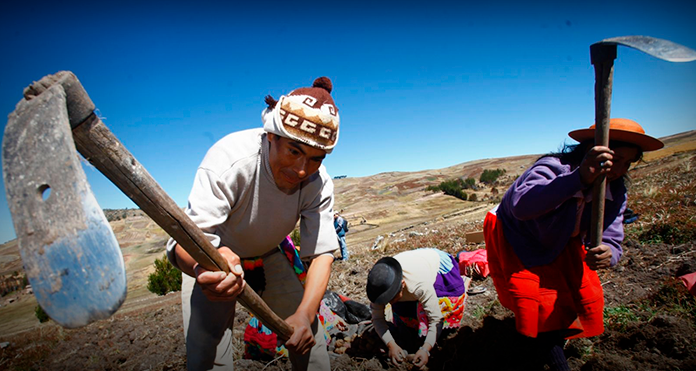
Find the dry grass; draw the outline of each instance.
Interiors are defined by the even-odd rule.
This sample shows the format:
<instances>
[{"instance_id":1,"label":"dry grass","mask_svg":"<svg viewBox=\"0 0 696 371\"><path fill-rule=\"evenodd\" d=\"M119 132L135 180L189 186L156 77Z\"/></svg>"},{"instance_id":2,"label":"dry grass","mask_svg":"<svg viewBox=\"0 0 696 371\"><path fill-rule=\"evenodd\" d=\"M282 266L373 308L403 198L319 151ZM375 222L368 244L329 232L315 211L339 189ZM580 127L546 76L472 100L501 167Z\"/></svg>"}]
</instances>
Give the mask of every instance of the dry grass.
<instances>
[{"instance_id":1,"label":"dry grass","mask_svg":"<svg viewBox=\"0 0 696 371\"><path fill-rule=\"evenodd\" d=\"M629 197L629 207L641 215L637 223L629 225L626 229L627 235L646 242L662 242L674 244L686 242L696 237L696 177L691 170L696 164L696 155L692 154L677 154L670 158L663 158L655 162L661 169L653 172L649 177L643 175L638 168L635 173L636 181L631 185ZM672 160L669 165L660 166L668 159Z\"/></svg>"}]
</instances>

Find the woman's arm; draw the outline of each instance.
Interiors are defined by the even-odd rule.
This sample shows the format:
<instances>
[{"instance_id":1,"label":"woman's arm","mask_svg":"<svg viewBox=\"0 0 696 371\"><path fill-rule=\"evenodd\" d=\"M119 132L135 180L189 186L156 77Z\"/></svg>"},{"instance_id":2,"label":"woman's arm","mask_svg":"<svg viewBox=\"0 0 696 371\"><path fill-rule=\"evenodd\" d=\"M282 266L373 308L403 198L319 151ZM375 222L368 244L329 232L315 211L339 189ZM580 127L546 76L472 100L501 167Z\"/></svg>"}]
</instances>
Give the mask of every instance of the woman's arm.
<instances>
[{"instance_id":1,"label":"woman's arm","mask_svg":"<svg viewBox=\"0 0 696 371\"><path fill-rule=\"evenodd\" d=\"M569 166L563 165L555 158L543 158L536 163L513 183L505 196L507 205L514 217L520 220L528 220L537 218L553 210L575 195L579 191L588 188L582 183L578 169L571 171Z\"/></svg>"}]
</instances>

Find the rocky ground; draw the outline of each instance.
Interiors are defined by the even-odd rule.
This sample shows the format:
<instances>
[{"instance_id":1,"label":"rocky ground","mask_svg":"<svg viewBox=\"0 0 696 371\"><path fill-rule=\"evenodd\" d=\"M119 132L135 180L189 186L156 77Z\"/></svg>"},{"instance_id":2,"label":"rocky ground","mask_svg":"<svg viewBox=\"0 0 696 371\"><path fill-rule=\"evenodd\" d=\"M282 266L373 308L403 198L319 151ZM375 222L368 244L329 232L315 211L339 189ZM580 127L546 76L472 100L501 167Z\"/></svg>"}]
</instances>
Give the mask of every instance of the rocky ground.
<instances>
[{"instance_id":1,"label":"rocky ground","mask_svg":"<svg viewBox=\"0 0 696 371\"><path fill-rule=\"evenodd\" d=\"M696 181L693 170L696 165L696 156L692 150L673 154L630 171L633 178L629 206L640 215L637 221L626 226L625 256L617 267L600 273L605 295L605 333L594 338L570 340L564 348L572 370L696 370L696 300L676 277L696 270ZM0 370L184 370L186 363L179 294L171 294L150 299L136 310L117 314L111 318L74 330L64 329L50 322L26 331L8 336L0 334ZM515 331L512 313L499 304L491 277L474 279L470 287L485 287L485 292L469 296L463 327L445 337L432 353L428 370L514 370L527 352ZM481 244L468 244L461 238L465 233L481 228L481 220L463 222L421 225L399 239L371 251L369 246L356 247L349 262L335 262L329 289L366 304L364 288L368 268L380 257L416 247L433 246L452 253L485 247ZM391 366L367 333L355 339L345 354L332 354L332 370L385 370L406 369ZM289 363L284 359L267 360L263 362L238 359L236 370L290 370ZM238 310L237 349L241 349L241 334L246 316L244 310Z\"/></svg>"}]
</instances>

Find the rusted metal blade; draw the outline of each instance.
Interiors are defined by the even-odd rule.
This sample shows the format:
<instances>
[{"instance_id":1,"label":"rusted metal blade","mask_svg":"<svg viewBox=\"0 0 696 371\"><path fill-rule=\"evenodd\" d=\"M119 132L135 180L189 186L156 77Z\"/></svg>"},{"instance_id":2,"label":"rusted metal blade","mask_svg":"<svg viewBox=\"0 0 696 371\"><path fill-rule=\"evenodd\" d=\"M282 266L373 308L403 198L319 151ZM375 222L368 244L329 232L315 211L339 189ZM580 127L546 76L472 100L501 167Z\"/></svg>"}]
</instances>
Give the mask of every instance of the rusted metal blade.
<instances>
[{"instance_id":1,"label":"rusted metal blade","mask_svg":"<svg viewBox=\"0 0 696 371\"><path fill-rule=\"evenodd\" d=\"M68 328L80 327L96 320L107 318L117 310L126 298L126 274L120 247L88 184L74 145L66 105L66 96L62 87L57 84L33 99L20 101L15 110L9 117L3 138L2 159L6 192L25 270L39 304L54 321Z\"/></svg>"},{"instance_id":2,"label":"rusted metal blade","mask_svg":"<svg viewBox=\"0 0 696 371\"><path fill-rule=\"evenodd\" d=\"M624 36L605 39L595 44L617 45L621 45L636 49L657 58L672 62L688 62L696 60L696 51L685 46L675 43L671 41L647 36Z\"/></svg>"}]
</instances>

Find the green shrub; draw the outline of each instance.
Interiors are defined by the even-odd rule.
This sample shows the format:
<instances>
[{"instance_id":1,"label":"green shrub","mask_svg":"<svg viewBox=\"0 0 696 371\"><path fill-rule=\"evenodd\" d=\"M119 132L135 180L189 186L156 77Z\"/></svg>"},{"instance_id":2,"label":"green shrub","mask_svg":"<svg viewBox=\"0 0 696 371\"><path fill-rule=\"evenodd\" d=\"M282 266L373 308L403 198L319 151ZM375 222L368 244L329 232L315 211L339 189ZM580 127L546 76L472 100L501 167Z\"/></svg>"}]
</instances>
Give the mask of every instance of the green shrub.
<instances>
[{"instance_id":1,"label":"green shrub","mask_svg":"<svg viewBox=\"0 0 696 371\"><path fill-rule=\"evenodd\" d=\"M474 178L469 177L463 181L462 187L465 189L474 189L475 187L476 182Z\"/></svg>"},{"instance_id":2,"label":"green shrub","mask_svg":"<svg viewBox=\"0 0 696 371\"><path fill-rule=\"evenodd\" d=\"M50 320L50 318L39 304L35 308L35 315L38 320L42 323L46 322Z\"/></svg>"},{"instance_id":3,"label":"green shrub","mask_svg":"<svg viewBox=\"0 0 696 371\"><path fill-rule=\"evenodd\" d=\"M485 184L491 184L495 182L498 178L501 175L505 173L505 170L503 169L490 170L486 169L486 171L485 169L480 177L480 181Z\"/></svg>"},{"instance_id":4,"label":"green shrub","mask_svg":"<svg viewBox=\"0 0 696 371\"><path fill-rule=\"evenodd\" d=\"M451 180L440 183L439 187L445 194L453 196L466 201L467 197L462 189L461 182L458 180Z\"/></svg>"},{"instance_id":5,"label":"green shrub","mask_svg":"<svg viewBox=\"0 0 696 371\"><path fill-rule=\"evenodd\" d=\"M680 223L676 221L672 223L663 223L653 224L650 228L639 235L639 239L642 241L652 243L663 243L676 245L689 242L696 239L696 229L692 223Z\"/></svg>"},{"instance_id":6,"label":"green shrub","mask_svg":"<svg viewBox=\"0 0 696 371\"><path fill-rule=\"evenodd\" d=\"M164 295L170 292L181 290L182 278L181 272L173 266L165 255L160 259L156 259L154 263L156 271L148 276L148 283L147 287L149 291L159 295Z\"/></svg>"},{"instance_id":7,"label":"green shrub","mask_svg":"<svg viewBox=\"0 0 696 371\"><path fill-rule=\"evenodd\" d=\"M469 196L468 200L473 202L474 201L478 201L478 198L476 194L474 193L473 193Z\"/></svg>"},{"instance_id":8,"label":"green shrub","mask_svg":"<svg viewBox=\"0 0 696 371\"><path fill-rule=\"evenodd\" d=\"M441 191L446 194L456 197L463 200L467 200L467 194L463 190L465 182L460 179L454 179L441 182L438 186L430 186L426 187L426 191L430 191L435 192Z\"/></svg>"},{"instance_id":9,"label":"green shrub","mask_svg":"<svg viewBox=\"0 0 696 371\"><path fill-rule=\"evenodd\" d=\"M456 194L450 194L453 196L465 201L469 198L468 197L466 193L460 190L461 191L456 192Z\"/></svg>"}]
</instances>

